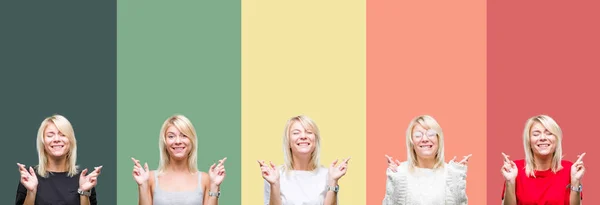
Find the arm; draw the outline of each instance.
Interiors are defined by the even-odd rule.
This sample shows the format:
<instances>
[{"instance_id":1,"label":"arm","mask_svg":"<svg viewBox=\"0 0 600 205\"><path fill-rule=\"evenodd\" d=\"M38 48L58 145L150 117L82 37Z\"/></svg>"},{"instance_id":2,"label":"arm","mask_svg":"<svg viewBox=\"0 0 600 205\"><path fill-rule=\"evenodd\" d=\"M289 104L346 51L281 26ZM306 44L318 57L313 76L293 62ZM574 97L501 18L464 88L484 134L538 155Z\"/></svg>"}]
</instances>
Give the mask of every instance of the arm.
<instances>
[{"instance_id":1,"label":"arm","mask_svg":"<svg viewBox=\"0 0 600 205\"><path fill-rule=\"evenodd\" d=\"M88 196L82 195L80 195L80 204L83 205L90 205L90 201Z\"/></svg>"},{"instance_id":2,"label":"arm","mask_svg":"<svg viewBox=\"0 0 600 205\"><path fill-rule=\"evenodd\" d=\"M31 191L26 189L20 182L17 191L16 205L34 205L37 191L37 189L31 190Z\"/></svg>"},{"instance_id":3,"label":"arm","mask_svg":"<svg viewBox=\"0 0 600 205\"><path fill-rule=\"evenodd\" d=\"M28 190L27 195L23 204L24 205L34 205L37 192L37 190L33 190L35 191L29 191Z\"/></svg>"},{"instance_id":4,"label":"arm","mask_svg":"<svg viewBox=\"0 0 600 205\"><path fill-rule=\"evenodd\" d=\"M571 190L570 191L570 204L573 205L581 205L581 196L580 192L575 191ZM579 181L572 181L571 183L571 187L579 187L580 183ZM570 187L569 189L571 189Z\"/></svg>"},{"instance_id":5,"label":"arm","mask_svg":"<svg viewBox=\"0 0 600 205\"><path fill-rule=\"evenodd\" d=\"M348 162L352 158L348 157L338 164L338 160L337 159L333 162L332 163L329 168L327 178L327 185L333 188L338 185L338 181L346 174L347 170ZM337 193L329 189L325 197L325 204L328 205L336 205L337 203Z\"/></svg>"},{"instance_id":6,"label":"arm","mask_svg":"<svg viewBox=\"0 0 600 205\"><path fill-rule=\"evenodd\" d=\"M36 197L38 184L37 175L31 166L28 171L23 164L17 163L21 177L20 182L17 189L17 193L16 204L19 205L23 204L24 205L34 205Z\"/></svg>"},{"instance_id":7,"label":"arm","mask_svg":"<svg viewBox=\"0 0 600 205\"><path fill-rule=\"evenodd\" d=\"M210 181L209 175L203 172L202 173L202 183L205 191L204 196L204 204L209 205L218 205L218 197L216 196L209 196L209 192L218 193L220 190L220 186L215 184Z\"/></svg>"},{"instance_id":8,"label":"arm","mask_svg":"<svg viewBox=\"0 0 600 205\"><path fill-rule=\"evenodd\" d=\"M398 205L398 204L402 205L406 204L405 200L408 189L407 182L407 173L402 169L396 167L396 173L388 168L386 172L387 177L386 184L386 193L383 200L382 204L385 205Z\"/></svg>"},{"instance_id":9,"label":"arm","mask_svg":"<svg viewBox=\"0 0 600 205\"><path fill-rule=\"evenodd\" d=\"M280 185L278 181L272 184L271 184L265 180L264 185L264 201L265 205L280 205L282 204L280 190Z\"/></svg>"},{"instance_id":10,"label":"arm","mask_svg":"<svg viewBox=\"0 0 600 205\"><path fill-rule=\"evenodd\" d=\"M586 153L582 153L584 154L578 155L578 160L574 163L571 165L570 176L571 174L570 185L570 204L575 205L581 205L581 197L582 197L580 192L574 191L572 189L573 187L577 188L580 186L582 177L583 177L585 170L585 168L583 162L583 157L584 157Z\"/></svg>"},{"instance_id":11,"label":"arm","mask_svg":"<svg viewBox=\"0 0 600 205\"><path fill-rule=\"evenodd\" d=\"M324 204L329 205L337 205L337 193L330 189L329 188L325 197L325 200ZM327 183L328 186L332 188L338 186L338 181L339 180L329 179Z\"/></svg>"},{"instance_id":12,"label":"arm","mask_svg":"<svg viewBox=\"0 0 600 205\"><path fill-rule=\"evenodd\" d=\"M80 204L83 205L97 205L96 194L95 188L92 188L91 192L89 197L84 195L80 195Z\"/></svg>"},{"instance_id":13,"label":"arm","mask_svg":"<svg viewBox=\"0 0 600 205\"><path fill-rule=\"evenodd\" d=\"M503 205L516 205L515 183L513 180L513 182L509 181L506 181L505 184L505 190L503 200Z\"/></svg>"},{"instance_id":14,"label":"arm","mask_svg":"<svg viewBox=\"0 0 600 205\"><path fill-rule=\"evenodd\" d=\"M152 193L154 181L154 172L150 172L149 174L149 178L145 183L139 184L138 185L138 204L141 205L152 205Z\"/></svg>"},{"instance_id":15,"label":"arm","mask_svg":"<svg viewBox=\"0 0 600 205\"><path fill-rule=\"evenodd\" d=\"M451 184L448 184L447 187L451 187L453 197L456 201L457 204L465 205L468 204L468 198L466 192L466 186L467 168L466 164L457 163L452 160L448 165L449 177L451 177Z\"/></svg>"}]
</instances>

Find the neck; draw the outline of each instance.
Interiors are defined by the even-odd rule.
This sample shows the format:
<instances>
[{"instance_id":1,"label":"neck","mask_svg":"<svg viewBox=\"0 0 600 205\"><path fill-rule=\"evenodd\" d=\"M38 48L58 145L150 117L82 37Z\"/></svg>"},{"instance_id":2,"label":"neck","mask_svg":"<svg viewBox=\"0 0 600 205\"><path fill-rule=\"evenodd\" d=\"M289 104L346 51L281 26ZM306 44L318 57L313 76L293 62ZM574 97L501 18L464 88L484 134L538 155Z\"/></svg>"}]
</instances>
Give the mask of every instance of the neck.
<instances>
[{"instance_id":1,"label":"neck","mask_svg":"<svg viewBox=\"0 0 600 205\"><path fill-rule=\"evenodd\" d=\"M178 160L171 158L167 167L166 168L167 171L170 172L188 172L190 171L188 166L187 159Z\"/></svg>"},{"instance_id":2,"label":"neck","mask_svg":"<svg viewBox=\"0 0 600 205\"><path fill-rule=\"evenodd\" d=\"M417 167L422 168L433 169L435 164L435 158L422 158L417 156Z\"/></svg>"},{"instance_id":3,"label":"neck","mask_svg":"<svg viewBox=\"0 0 600 205\"><path fill-rule=\"evenodd\" d=\"M313 169L312 165L310 163L310 158L312 158L308 155L296 156L298 155L293 154L292 159L293 157L293 169L296 170L302 170L309 171Z\"/></svg>"},{"instance_id":4,"label":"neck","mask_svg":"<svg viewBox=\"0 0 600 205\"><path fill-rule=\"evenodd\" d=\"M543 171L545 170L549 170L552 166L552 157L550 156L534 156L535 171L536 170Z\"/></svg>"},{"instance_id":5,"label":"neck","mask_svg":"<svg viewBox=\"0 0 600 205\"><path fill-rule=\"evenodd\" d=\"M47 171L54 172L66 172L67 170L67 162L66 157L58 157L60 158L49 157L48 160L47 167Z\"/></svg>"}]
</instances>

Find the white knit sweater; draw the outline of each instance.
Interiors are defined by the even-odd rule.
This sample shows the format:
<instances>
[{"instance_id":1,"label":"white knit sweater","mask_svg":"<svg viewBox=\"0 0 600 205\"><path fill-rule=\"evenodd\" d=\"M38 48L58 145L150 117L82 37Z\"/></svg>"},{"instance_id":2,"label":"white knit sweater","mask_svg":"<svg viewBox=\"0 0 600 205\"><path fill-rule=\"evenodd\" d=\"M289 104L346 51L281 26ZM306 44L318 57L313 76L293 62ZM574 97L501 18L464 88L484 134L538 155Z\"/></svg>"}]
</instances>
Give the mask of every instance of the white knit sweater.
<instances>
[{"instance_id":1,"label":"white knit sweater","mask_svg":"<svg viewBox=\"0 0 600 205\"><path fill-rule=\"evenodd\" d=\"M402 162L395 173L387 169L386 193L382 205L464 205L468 204L468 199L466 195L466 177L467 167L454 162L447 163L441 168L435 169L414 168L411 173L407 162Z\"/></svg>"}]
</instances>

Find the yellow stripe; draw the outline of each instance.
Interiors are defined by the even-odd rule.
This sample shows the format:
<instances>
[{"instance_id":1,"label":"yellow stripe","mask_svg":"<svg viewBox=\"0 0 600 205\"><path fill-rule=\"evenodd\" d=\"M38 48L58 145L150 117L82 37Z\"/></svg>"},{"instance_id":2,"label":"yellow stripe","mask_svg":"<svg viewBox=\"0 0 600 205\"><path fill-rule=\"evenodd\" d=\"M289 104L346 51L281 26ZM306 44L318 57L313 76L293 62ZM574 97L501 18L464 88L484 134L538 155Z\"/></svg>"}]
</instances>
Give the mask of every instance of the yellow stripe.
<instances>
[{"instance_id":1,"label":"yellow stripe","mask_svg":"<svg viewBox=\"0 0 600 205\"><path fill-rule=\"evenodd\" d=\"M348 173L340 181L339 203L344 204L366 204L366 47L365 1L252 1L242 0L242 204L261 204L263 200L263 181L256 159L271 160L278 165L283 163L282 136L286 120L292 116L304 114L314 119L321 130L322 140L321 164L328 166L335 159L351 156Z\"/></svg>"}]
</instances>

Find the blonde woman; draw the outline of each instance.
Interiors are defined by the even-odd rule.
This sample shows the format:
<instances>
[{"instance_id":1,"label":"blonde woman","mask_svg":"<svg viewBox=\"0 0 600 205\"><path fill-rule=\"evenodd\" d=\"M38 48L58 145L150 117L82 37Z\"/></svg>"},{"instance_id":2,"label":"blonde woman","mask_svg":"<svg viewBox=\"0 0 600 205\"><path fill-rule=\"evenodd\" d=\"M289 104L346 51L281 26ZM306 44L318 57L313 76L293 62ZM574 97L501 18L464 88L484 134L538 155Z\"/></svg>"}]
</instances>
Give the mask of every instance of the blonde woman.
<instances>
[{"instance_id":1,"label":"blonde woman","mask_svg":"<svg viewBox=\"0 0 600 205\"><path fill-rule=\"evenodd\" d=\"M345 159L340 163L336 159L327 169L319 164L320 146L320 133L318 128L314 121L308 117L302 115L290 118L286 124L283 139L284 165L277 167L271 162L258 161L265 182L264 189L264 201L265 205L284 205L319 204L332 205L337 204L338 181L346 174L349 158Z\"/></svg>"},{"instance_id":2,"label":"blonde woman","mask_svg":"<svg viewBox=\"0 0 600 205\"><path fill-rule=\"evenodd\" d=\"M198 143L196 132L192 124L189 119L182 115L174 115L165 121L160 131L159 140L160 160L158 170L150 171L146 162L142 168L142 164L134 158L133 177L138 184L139 198L139 205L166 205L170 204L185 205L217 205L220 194L220 186L225 177L225 172L224 163L226 158L219 160L219 164L213 164L209 169L208 174L197 170L197 148Z\"/></svg>"},{"instance_id":3,"label":"blonde woman","mask_svg":"<svg viewBox=\"0 0 600 205\"><path fill-rule=\"evenodd\" d=\"M102 166L96 167L91 173L87 174L88 168L79 173L76 163L77 155L77 144L71 123L64 117L60 115L54 115L43 120L39 129L36 140L38 156L38 164L35 168L31 167L27 168L24 164L17 163L21 177L20 183L17 189L16 204L19 205L57 204L78 205L97 205L95 186Z\"/></svg>"},{"instance_id":4,"label":"blonde woman","mask_svg":"<svg viewBox=\"0 0 600 205\"><path fill-rule=\"evenodd\" d=\"M505 179L505 183L502 195L503 204L507 205L526 204L561 204L580 205L583 197L581 181L585 170L583 163L584 153L580 155L575 163L569 161L563 160L562 151L562 132L555 120L546 115L538 115L527 120L523 135L523 142L525 153L525 159L521 160L511 161L508 155L502 153L504 161L501 171Z\"/></svg>"},{"instance_id":5,"label":"blonde woman","mask_svg":"<svg viewBox=\"0 0 600 205\"><path fill-rule=\"evenodd\" d=\"M467 163L471 155L465 156L463 160L457 163L454 161L456 157L447 164L444 160L444 136L441 128L437 121L432 117L424 114L413 119L410 123L406 133L407 161L403 162L395 161L390 157L386 155L388 163L386 189L386 193L383 200L383 205L412 204L455 204L459 205L468 204L468 199L466 193L466 181Z\"/></svg>"}]
</instances>

